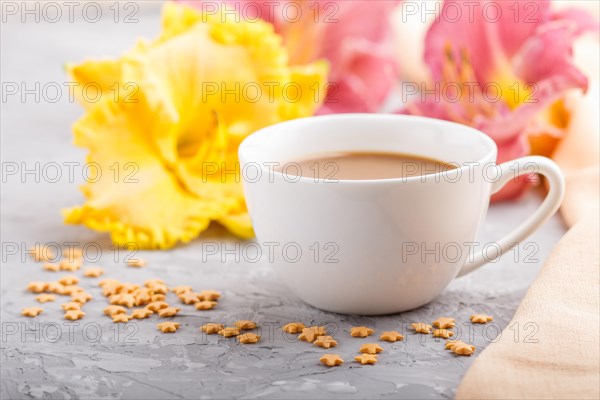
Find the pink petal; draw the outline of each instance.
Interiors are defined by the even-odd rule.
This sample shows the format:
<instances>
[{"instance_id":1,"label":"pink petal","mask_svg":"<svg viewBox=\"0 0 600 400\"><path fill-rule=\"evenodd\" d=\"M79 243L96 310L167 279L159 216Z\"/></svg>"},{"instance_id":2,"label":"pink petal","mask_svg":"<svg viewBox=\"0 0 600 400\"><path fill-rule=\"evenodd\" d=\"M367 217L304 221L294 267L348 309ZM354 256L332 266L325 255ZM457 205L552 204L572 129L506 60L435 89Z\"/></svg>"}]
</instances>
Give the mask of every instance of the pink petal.
<instances>
[{"instance_id":1,"label":"pink petal","mask_svg":"<svg viewBox=\"0 0 600 400\"><path fill-rule=\"evenodd\" d=\"M541 29L538 33L527 40L515 58L514 66L517 74L524 82L533 83L551 79L553 83L552 91L562 95L565 90L575 88L587 89L588 80L585 76L572 62L573 56L572 44L574 34L569 26L551 24ZM545 89L540 86L539 90Z\"/></svg>"},{"instance_id":2,"label":"pink petal","mask_svg":"<svg viewBox=\"0 0 600 400\"><path fill-rule=\"evenodd\" d=\"M352 39L345 41L341 51L336 55L340 58L331 61L333 66L329 80L333 82L329 91L323 108L319 110L319 114L324 114L340 112L376 112L387 97L396 80L397 72L397 64L391 50L369 41Z\"/></svg>"},{"instance_id":3,"label":"pink petal","mask_svg":"<svg viewBox=\"0 0 600 400\"><path fill-rule=\"evenodd\" d=\"M322 114L348 112L377 112L396 82L397 70L397 61L393 51L391 26L388 20L390 11L398 5L399 1L338 1L320 0L316 2L306 2L311 5L311 16L314 17L314 6L319 4L319 24L322 29L322 46L316 54L317 58L321 57L330 61L331 69L329 80L332 84L324 105L317 113ZM303 45L311 45L304 42Z\"/></svg>"},{"instance_id":4,"label":"pink petal","mask_svg":"<svg viewBox=\"0 0 600 400\"><path fill-rule=\"evenodd\" d=\"M391 40L392 32L389 20L390 12L401 2L397 0L351 1L344 0L342 1L318 0L321 9L319 21L325 26L326 42L322 52L326 54L333 54L339 49L339 45L349 38L363 39L373 42L381 43ZM314 0L307 3L314 4Z\"/></svg>"},{"instance_id":5,"label":"pink petal","mask_svg":"<svg viewBox=\"0 0 600 400\"><path fill-rule=\"evenodd\" d=\"M453 0L445 0L442 7L440 17L435 20L426 36L424 57L432 72L434 79L439 80L441 76L445 51L447 46L452 46L454 57L459 58L461 49L467 52L478 80L487 82L493 79L500 69L509 68L509 60L518 50L526 39L533 34L538 27L550 18L548 1L542 0L521 2L503 1L496 1L468 2Z\"/></svg>"},{"instance_id":6,"label":"pink petal","mask_svg":"<svg viewBox=\"0 0 600 400\"><path fill-rule=\"evenodd\" d=\"M589 31L598 31L600 28L599 20L585 10L573 8L568 8L553 13L552 20L568 24L574 35L576 36Z\"/></svg>"},{"instance_id":7,"label":"pink petal","mask_svg":"<svg viewBox=\"0 0 600 400\"><path fill-rule=\"evenodd\" d=\"M482 15L487 15L491 18L487 24L496 26L498 30L498 37L502 47L509 58L513 56L527 39L533 35L538 28L549 21L551 17L551 3L549 0L525 1L504 1L492 1L498 6L491 6L489 10ZM502 16L498 22L494 22L494 13L492 9L496 7L502 11Z\"/></svg>"}]
</instances>

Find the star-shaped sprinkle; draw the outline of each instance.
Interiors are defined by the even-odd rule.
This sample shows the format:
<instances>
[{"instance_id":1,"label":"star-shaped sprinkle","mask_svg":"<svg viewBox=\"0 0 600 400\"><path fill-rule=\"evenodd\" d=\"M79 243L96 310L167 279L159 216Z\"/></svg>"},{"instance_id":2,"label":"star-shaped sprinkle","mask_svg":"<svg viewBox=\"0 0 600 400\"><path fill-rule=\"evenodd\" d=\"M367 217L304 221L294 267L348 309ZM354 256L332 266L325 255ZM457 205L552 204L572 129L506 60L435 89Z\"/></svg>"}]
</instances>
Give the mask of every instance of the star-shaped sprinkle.
<instances>
[{"instance_id":1,"label":"star-shaped sprinkle","mask_svg":"<svg viewBox=\"0 0 600 400\"><path fill-rule=\"evenodd\" d=\"M253 333L247 333L239 335L238 334L237 338L240 343L246 344L257 343L260 339L262 337Z\"/></svg>"},{"instance_id":2,"label":"star-shaped sprinkle","mask_svg":"<svg viewBox=\"0 0 600 400\"><path fill-rule=\"evenodd\" d=\"M221 293L217 291L211 290L202 290L198 295L200 300L216 301L217 300L221 297Z\"/></svg>"},{"instance_id":3,"label":"star-shaped sprinkle","mask_svg":"<svg viewBox=\"0 0 600 400\"><path fill-rule=\"evenodd\" d=\"M168 297L161 293L157 294L154 294L150 296L150 301L151 303L157 301L165 301L167 298Z\"/></svg>"},{"instance_id":4,"label":"star-shaped sprinkle","mask_svg":"<svg viewBox=\"0 0 600 400\"><path fill-rule=\"evenodd\" d=\"M446 329L435 329L433 332L433 337L440 337L446 339L450 338L450 337L454 336L454 332L451 331Z\"/></svg>"},{"instance_id":5,"label":"star-shaped sprinkle","mask_svg":"<svg viewBox=\"0 0 600 400\"><path fill-rule=\"evenodd\" d=\"M198 293L196 293L191 291L187 291L178 295L178 298L185 304L194 304L200 301Z\"/></svg>"},{"instance_id":6,"label":"star-shaped sprinkle","mask_svg":"<svg viewBox=\"0 0 600 400\"><path fill-rule=\"evenodd\" d=\"M75 285L79 282L79 278L73 275L68 275L59 279L58 282L66 286Z\"/></svg>"},{"instance_id":7,"label":"star-shaped sprinkle","mask_svg":"<svg viewBox=\"0 0 600 400\"><path fill-rule=\"evenodd\" d=\"M466 344L467 343L462 343L464 344L460 344L453 346L452 351L456 354L463 356L469 356L474 353L475 349L475 346Z\"/></svg>"},{"instance_id":8,"label":"star-shaped sprinkle","mask_svg":"<svg viewBox=\"0 0 600 400\"><path fill-rule=\"evenodd\" d=\"M122 296L121 294L115 294L110 296L109 297L109 303L114 305L118 305Z\"/></svg>"},{"instance_id":9,"label":"star-shaped sprinkle","mask_svg":"<svg viewBox=\"0 0 600 400\"><path fill-rule=\"evenodd\" d=\"M27 290L34 293L39 293L44 292L47 288L47 284L46 282L36 281L35 281L28 283Z\"/></svg>"},{"instance_id":10,"label":"star-shaped sprinkle","mask_svg":"<svg viewBox=\"0 0 600 400\"><path fill-rule=\"evenodd\" d=\"M165 282L161 279L155 278L153 279L149 279L144 281L144 286L148 288L152 288L153 286L160 285L165 285Z\"/></svg>"},{"instance_id":11,"label":"star-shaped sprinkle","mask_svg":"<svg viewBox=\"0 0 600 400\"><path fill-rule=\"evenodd\" d=\"M68 320L78 320L84 317L86 313L79 309L80 310L69 310L65 312L64 318Z\"/></svg>"},{"instance_id":12,"label":"star-shaped sprinkle","mask_svg":"<svg viewBox=\"0 0 600 400\"><path fill-rule=\"evenodd\" d=\"M226 337L237 336L241 333L240 332L237 328L233 327L225 327L218 332L218 334L223 336Z\"/></svg>"},{"instance_id":13,"label":"star-shaped sprinkle","mask_svg":"<svg viewBox=\"0 0 600 400\"><path fill-rule=\"evenodd\" d=\"M485 314L473 314L475 315L471 315L470 319L472 323L476 323L485 324L485 323L493 321L493 317Z\"/></svg>"},{"instance_id":14,"label":"star-shaped sprinkle","mask_svg":"<svg viewBox=\"0 0 600 400\"><path fill-rule=\"evenodd\" d=\"M61 260L59 264L60 270L74 272L72 271L77 271L81 266L82 260L80 259L75 259L71 260Z\"/></svg>"},{"instance_id":15,"label":"star-shaped sprinkle","mask_svg":"<svg viewBox=\"0 0 600 400\"><path fill-rule=\"evenodd\" d=\"M132 319L144 319L148 317L154 312L146 308L140 308L132 311L131 316Z\"/></svg>"},{"instance_id":16,"label":"star-shaped sprinkle","mask_svg":"<svg viewBox=\"0 0 600 400\"><path fill-rule=\"evenodd\" d=\"M423 322L420 322L416 323L412 323L411 326L413 330L417 333L427 334L431 333L432 326L427 324Z\"/></svg>"},{"instance_id":17,"label":"star-shaped sprinkle","mask_svg":"<svg viewBox=\"0 0 600 400\"><path fill-rule=\"evenodd\" d=\"M136 284L128 283L123 283L120 288L119 291L119 293L126 294L132 294L136 292L136 291L140 289L140 286Z\"/></svg>"},{"instance_id":18,"label":"star-shaped sprinkle","mask_svg":"<svg viewBox=\"0 0 600 400\"><path fill-rule=\"evenodd\" d=\"M135 301L134 306L139 306L148 304L151 300L151 295L145 291L140 291L133 292L133 294Z\"/></svg>"},{"instance_id":19,"label":"star-shaped sprinkle","mask_svg":"<svg viewBox=\"0 0 600 400\"><path fill-rule=\"evenodd\" d=\"M77 302L84 304L85 303L92 299L94 297L90 294L85 292L78 292L71 295L71 300Z\"/></svg>"},{"instance_id":20,"label":"star-shaped sprinkle","mask_svg":"<svg viewBox=\"0 0 600 400\"><path fill-rule=\"evenodd\" d=\"M175 307L168 307L158 310L158 315L161 317L171 317L176 315L182 309Z\"/></svg>"},{"instance_id":21,"label":"star-shaped sprinkle","mask_svg":"<svg viewBox=\"0 0 600 400\"><path fill-rule=\"evenodd\" d=\"M161 293L157 293L159 294L154 294L151 296L150 297L150 302L159 301L165 301L167 298L167 296Z\"/></svg>"},{"instance_id":22,"label":"star-shaped sprinkle","mask_svg":"<svg viewBox=\"0 0 600 400\"><path fill-rule=\"evenodd\" d=\"M177 295L180 295L186 292L194 291L193 290L191 286L180 285L182 286L177 286L172 288L171 291Z\"/></svg>"},{"instance_id":23,"label":"star-shaped sprinkle","mask_svg":"<svg viewBox=\"0 0 600 400\"><path fill-rule=\"evenodd\" d=\"M203 300L205 301L201 301L195 304L195 308L198 310L209 310L213 308L217 305L217 302L213 301Z\"/></svg>"},{"instance_id":24,"label":"star-shaped sprinkle","mask_svg":"<svg viewBox=\"0 0 600 400\"><path fill-rule=\"evenodd\" d=\"M166 295L164 294L152 294L150 298L150 302L158 302L165 301L166 299Z\"/></svg>"},{"instance_id":25,"label":"star-shaped sprinkle","mask_svg":"<svg viewBox=\"0 0 600 400\"><path fill-rule=\"evenodd\" d=\"M299 333L306 327L303 323L297 322L292 322L287 324L282 327L282 330L288 333L294 334Z\"/></svg>"},{"instance_id":26,"label":"star-shaped sprinkle","mask_svg":"<svg viewBox=\"0 0 600 400\"><path fill-rule=\"evenodd\" d=\"M151 295L154 293L152 289L144 287L139 287L134 290L130 293L132 294L137 297L137 296L146 295L150 296Z\"/></svg>"},{"instance_id":27,"label":"star-shaped sprinkle","mask_svg":"<svg viewBox=\"0 0 600 400\"><path fill-rule=\"evenodd\" d=\"M33 306L35 307L23 308L21 314L24 316L31 317L35 317L42 313L43 311L43 309L39 307Z\"/></svg>"},{"instance_id":28,"label":"star-shaped sprinkle","mask_svg":"<svg viewBox=\"0 0 600 400\"><path fill-rule=\"evenodd\" d=\"M155 312L157 312L161 309L163 309L169 307L169 304L163 301L156 301L148 304L146 307L147 308Z\"/></svg>"},{"instance_id":29,"label":"star-shaped sprinkle","mask_svg":"<svg viewBox=\"0 0 600 400\"><path fill-rule=\"evenodd\" d=\"M46 263L43 265L43 269L47 271L53 272L57 272L60 271L60 267L59 264L55 263Z\"/></svg>"},{"instance_id":30,"label":"star-shaped sprinkle","mask_svg":"<svg viewBox=\"0 0 600 400\"><path fill-rule=\"evenodd\" d=\"M41 303L51 302L55 301L56 297L55 295L49 294L42 294L38 296L34 299Z\"/></svg>"},{"instance_id":31,"label":"star-shaped sprinkle","mask_svg":"<svg viewBox=\"0 0 600 400\"><path fill-rule=\"evenodd\" d=\"M162 331L164 333L170 333L174 332L179 328L180 324L176 322L172 322L168 321L169 322L163 322L158 324L157 326L158 330Z\"/></svg>"},{"instance_id":32,"label":"star-shaped sprinkle","mask_svg":"<svg viewBox=\"0 0 600 400\"><path fill-rule=\"evenodd\" d=\"M95 267L90 267L92 268L87 268L85 269L83 274L85 277L96 278L104 274L105 272L103 268Z\"/></svg>"},{"instance_id":33,"label":"star-shaped sprinkle","mask_svg":"<svg viewBox=\"0 0 600 400\"><path fill-rule=\"evenodd\" d=\"M53 293L62 295L67 293L64 293L65 286L57 282L51 282L47 284L46 291Z\"/></svg>"},{"instance_id":34,"label":"star-shaped sprinkle","mask_svg":"<svg viewBox=\"0 0 600 400\"><path fill-rule=\"evenodd\" d=\"M104 279L99 282L98 285L100 288L104 287L108 285L120 285L121 283L121 282L117 280L112 278L107 278L109 279Z\"/></svg>"},{"instance_id":35,"label":"star-shaped sprinkle","mask_svg":"<svg viewBox=\"0 0 600 400\"><path fill-rule=\"evenodd\" d=\"M378 360L377 355L369 354L362 354L359 356L355 356L354 358L355 360L363 365L367 364L371 364L371 365L375 364Z\"/></svg>"},{"instance_id":36,"label":"star-shaped sprinkle","mask_svg":"<svg viewBox=\"0 0 600 400\"><path fill-rule=\"evenodd\" d=\"M298 337L298 339L312 343L313 342L314 342L317 337L320 336L326 335L327 332L324 326L311 326L311 327L305 328L303 329Z\"/></svg>"},{"instance_id":37,"label":"star-shaped sprinkle","mask_svg":"<svg viewBox=\"0 0 600 400\"><path fill-rule=\"evenodd\" d=\"M144 281L144 286L148 288L149 289L153 289L157 287L161 287L166 286L168 285L161 279L148 279Z\"/></svg>"},{"instance_id":38,"label":"star-shaped sprinkle","mask_svg":"<svg viewBox=\"0 0 600 400\"><path fill-rule=\"evenodd\" d=\"M366 343L361 346L359 350L360 353L373 354L377 354L383 351L382 347L376 343Z\"/></svg>"},{"instance_id":39,"label":"star-shaped sprinkle","mask_svg":"<svg viewBox=\"0 0 600 400\"><path fill-rule=\"evenodd\" d=\"M123 306L115 305L111 305L103 309L104 314L111 317L118 314L123 314L127 312L127 311Z\"/></svg>"},{"instance_id":40,"label":"star-shaped sprinkle","mask_svg":"<svg viewBox=\"0 0 600 400\"><path fill-rule=\"evenodd\" d=\"M363 338L372 335L374 332L374 330L370 328L363 326L357 326L359 327L354 327L350 329L350 335L353 337L358 337Z\"/></svg>"},{"instance_id":41,"label":"star-shaped sprinkle","mask_svg":"<svg viewBox=\"0 0 600 400\"><path fill-rule=\"evenodd\" d=\"M257 326L256 322L248 320L242 320L234 322L234 326L240 330L246 330L255 329Z\"/></svg>"},{"instance_id":42,"label":"star-shaped sprinkle","mask_svg":"<svg viewBox=\"0 0 600 400\"><path fill-rule=\"evenodd\" d=\"M441 317L433 321L432 325L435 327L442 329L453 328L455 325L455 319L447 317Z\"/></svg>"},{"instance_id":43,"label":"star-shaped sprinkle","mask_svg":"<svg viewBox=\"0 0 600 400\"><path fill-rule=\"evenodd\" d=\"M77 302L68 302L61 305L64 311L75 310L80 310L82 305L81 303Z\"/></svg>"},{"instance_id":44,"label":"star-shaped sprinkle","mask_svg":"<svg viewBox=\"0 0 600 400\"><path fill-rule=\"evenodd\" d=\"M145 260L141 259L132 259L127 261L127 265L130 267L139 268L144 267L146 264Z\"/></svg>"},{"instance_id":45,"label":"star-shaped sprinkle","mask_svg":"<svg viewBox=\"0 0 600 400\"><path fill-rule=\"evenodd\" d=\"M68 295L72 295L76 293L82 292L85 290L81 287L76 285L67 285L69 286L63 285L62 288L62 294Z\"/></svg>"},{"instance_id":46,"label":"star-shaped sprinkle","mask_svg":"<svg viewBox=\"0 0 600 400\"><path fill-rule=\"evenodd\" d=\"M446 342L445 347L445 348L450 350L456 354L466 356L473 354L476 348L472 345L463 342L459 340L455 340L457 341L450 341Z\"/></svg>"},{"instance_id":47,"label":"star-shaped sprinkle","mask_svg":"<svg viewBox=\"0 0 600 400\"><path fill-rule=\"evenodd\" d=\"M166 295L167 294L169 290L167 286L163 284L155 284L157 285L153 285L150 289L152 289L153 293L158 294L162 294Z\"/></svg>"},{"instance_id":48,"label":"star-shaped sprinkle","mask_svg":"<svg viewBox=\"0 0 600 400\"><path fill-rule=\"evenodd\" d=\"M201 325L201 330L206 333L209 334L216 334L220 331L224 329L224 325L215 323L209 323L202 326Z\"/></svg>"},{"instance_id":49,"label":"star-shaped sprinkle","mask_svg":"<svg viewBox=\"0 0 600 400\"><path fill-rule=\"evenodd\" d=\"M122 283L116 282L118 283L110 283L103 286L102 287L102 292L104 296L110 296L115 295L119 293L122 287Z\"/></svg>"},{"instance_id":50,"label":"star-shaped sprinkle","mask_svg":"<svg viewBox=\"0 0 600 400\"><path fill-rule=\"evenodd\" d=\"M128 322L131 318L131 317L124 313L120 313L112 316L112 321L115 323L124 323Z\"/></svg>"},{"instance_id":51,"label":"star-shaped sprinkle","mask_svg":"<svg viewBox=\"0 0 600 400\"><path fill-rule=\"evenodd\" d=\"M459 340L449 340L445 342L444 348L447 350L451 350L454 345L460 343L465 343Z\"/></svg>"},{"instance_id":52,"label":"star-shaped sprinkle","mask_svg":"<svg viewBox=\"0 0 600 400\"><path fill-rule=\"evenodd\" d=\"M337 341L332 338L334 337L327 335L323 335L325 336L318 336L313 343L314 345L325 348L335 347L338 343Z\"/></svg>"},{"instance_id":53,"label":"star-shaped sprinkle","mask_svg":"<svg viewBox=\"0 0 600 400\"><path fill-rule=\"evenodd\" d=\"M327 366L332 367L341 365L345 362L344 361L338 354L324 354L319 360L321 361L320 362Z\"/></svg>"},{"instance_id":54,"label":"star-shaped sprinkle","mask_svg":"<svg viewBox=\"0 0 600 400\"><path fill-rule=\"evenodd\" d=\"M400 341L404 339L403 335L396 331L383 331L380 336L380 340L382 340L390 342Z\"/></svg>"},{"instance_id":55,"label":"star-shaped sprinkle","mask_svg":"<svg viewBox=\"0 0 600 400\"><path fill-rule=\"evenodd\" d=\"M128 321L132 318L129 315L125 314L116 314L112 316L113 322L117 323L122 322L130 322Z\"/></svg>"},{"instance_id":56,"label":"star-shaped sprinkle","mask_svg":"<svg viewBox=\"0 0 600 400\"><path fill-rule=\"evenodd\" d=\"M116 298L115 304L124 306L129 308L134 306L136 302L135 298L132 294L126 293L124 294L120 294L118 298Z\"/></svg>"}]
</instances>

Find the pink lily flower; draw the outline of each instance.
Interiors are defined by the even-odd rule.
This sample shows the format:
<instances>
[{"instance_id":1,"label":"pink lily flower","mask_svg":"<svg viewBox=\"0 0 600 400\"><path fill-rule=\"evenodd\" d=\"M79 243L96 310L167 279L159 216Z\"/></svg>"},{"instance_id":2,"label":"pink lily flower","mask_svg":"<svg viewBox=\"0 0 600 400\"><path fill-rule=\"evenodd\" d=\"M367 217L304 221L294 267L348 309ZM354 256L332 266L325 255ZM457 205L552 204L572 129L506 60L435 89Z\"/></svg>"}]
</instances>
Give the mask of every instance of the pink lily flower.
<instances>
[{"instance_id":1,"label":"pink lily flower","mask_svg":"<svg viewBox=\"0 0 600 400\"><path fill-rule=\"evenodd\" d=\"M322 107L316 112L320 114L355 112L378 112L397 80L397 63L393 47L393 33L389 18L390 13L402 0L382 0L360 1L303 0L257 1L230 0L217 2L205 1L183 0L184 2L209 12L216 12L218 7L237 11L241 18L252 19L260 18L273 23L276 32L282 35L285 45L289 51L291 64L302 64L319 59L327 59L330 64L329 84L324 88L315 88L315 90L327 90L327 96Z\"/></svg>"},{"instance_id":2,"label":"pink lily flower","mask_svg":"<svg viewBox=\"0 0 600 400\"><path fill-rule=\"evenodd\" d=\"M530 138L542 135L559 137L564 127L564 111L560 101L569 90L577 88L587 90L588 79L572 62L572 43L575 36L589 29L597 29L598 25L585 12L573 11L552 12L549 1L542 0L522 2L495 1L487 0L480 3L445 0L439 16L429 29L426 37L424 58L433 78L434 87L422 94L419 101L410 104L399 112L445 119L476 127L486 133L497 143L499 164L531 153ZM494 197L494 201L511 199L521 194L531 179L525 176L509 185Z\"/></svg>"}]
</instances>

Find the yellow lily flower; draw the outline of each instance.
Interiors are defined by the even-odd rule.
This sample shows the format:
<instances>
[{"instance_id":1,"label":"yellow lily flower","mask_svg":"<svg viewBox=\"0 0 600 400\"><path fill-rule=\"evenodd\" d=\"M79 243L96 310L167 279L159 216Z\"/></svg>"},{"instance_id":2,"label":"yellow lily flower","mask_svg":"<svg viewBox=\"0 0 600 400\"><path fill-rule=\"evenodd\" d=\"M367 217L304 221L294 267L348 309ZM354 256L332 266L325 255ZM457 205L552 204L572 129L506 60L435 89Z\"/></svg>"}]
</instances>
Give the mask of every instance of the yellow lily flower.
<instances>
[{"instance_id":1,"label":"yellow lily flower","mask_svg":"<svg viewBox=\"0 0 600 400\"><path fill-rule=\"evenodd\" d=\"M248 238L254 236L242 193L237 154L238 144L250 133L265 126L285 120L312 115L323 99L319 97L325 84L327 65L323 62L290 67L286 50L270 24L262 21L251 22L214 15L208 16L188 7L167 2L163 10L163 30L157 39L149 43L141 42L118 60L89 61L68 68L71 75L82 86L93 82L102 89L101 101L85 104L88 113L73 125L76 144L89 149L87 161L91 171L102 173L91 177L84 186L85 204L64 211L65 222L85 225L93 229L110 232L113 240L120 245L134 243L141 248L165 248L194 239L215 220L237 236Z\"/></svg>"}]
</instances>

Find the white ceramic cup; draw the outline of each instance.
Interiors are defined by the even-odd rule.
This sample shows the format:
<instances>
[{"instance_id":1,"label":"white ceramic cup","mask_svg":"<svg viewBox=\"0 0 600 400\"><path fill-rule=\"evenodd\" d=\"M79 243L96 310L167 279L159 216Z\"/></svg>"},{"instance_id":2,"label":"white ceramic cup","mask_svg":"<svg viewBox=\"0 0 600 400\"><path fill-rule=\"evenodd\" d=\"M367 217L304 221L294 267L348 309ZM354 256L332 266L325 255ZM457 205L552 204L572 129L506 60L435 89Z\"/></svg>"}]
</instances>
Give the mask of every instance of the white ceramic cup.
<instances>
[{"instance_id":1,"label":"white ceramic cup","mask_svg":"<svg viewBox=\"0 0 600 400\"><path fill-rule=\"evenodd\" d=\"M238 148L247 203L258 241L278 275L294 294L313 306L333 312L371 315L399 312L422 306L440 294L451 280L474 270L526 238L557 211L564 193L564 179L557 165L547 158L532 155L496 166L497 148L493 140L476 129L447 121L411 116L372 114L341 114L298 119L266 127L249 136ZM454 170L407 178L368 180L339 180L297 176L297 165L293 161L332 152L358 152L388 152L418 155L460 165ZM536 172L546 177L549 185L548 195L538 209L510 234L492 244L477 243L477 234L485 218L491 195L517 176Z\"/></svg>"}]
</instances>

